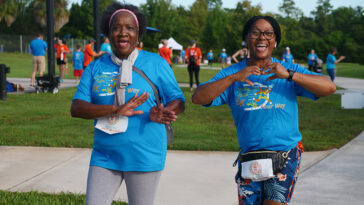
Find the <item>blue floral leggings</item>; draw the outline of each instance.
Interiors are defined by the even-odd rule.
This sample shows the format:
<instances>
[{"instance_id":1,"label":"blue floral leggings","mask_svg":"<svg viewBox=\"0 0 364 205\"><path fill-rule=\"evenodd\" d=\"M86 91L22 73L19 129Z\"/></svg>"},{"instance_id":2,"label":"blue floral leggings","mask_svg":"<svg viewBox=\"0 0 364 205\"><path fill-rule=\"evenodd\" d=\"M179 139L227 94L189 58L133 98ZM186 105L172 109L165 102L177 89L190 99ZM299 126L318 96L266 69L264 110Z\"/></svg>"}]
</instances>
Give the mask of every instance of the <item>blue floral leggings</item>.
<instances>
[{"instance_id":1,"label":"blue floral leggings","mask_svg":"<svg viewBox=\"0 0 364 205\"><path fill-rule=\"evenodd\" d=\"M238 193L239 205L262 205L265 200L270 200L286 204L290 201L299 172L299 168L300 166L302 149L298 146L290 151L289 155L288 162L282 171L278 173L276 177L265 181L261 181L255 182L248 179L244 179L240 176L236 175L236 181L238 188Z\"/></svg>"}]
</instances>

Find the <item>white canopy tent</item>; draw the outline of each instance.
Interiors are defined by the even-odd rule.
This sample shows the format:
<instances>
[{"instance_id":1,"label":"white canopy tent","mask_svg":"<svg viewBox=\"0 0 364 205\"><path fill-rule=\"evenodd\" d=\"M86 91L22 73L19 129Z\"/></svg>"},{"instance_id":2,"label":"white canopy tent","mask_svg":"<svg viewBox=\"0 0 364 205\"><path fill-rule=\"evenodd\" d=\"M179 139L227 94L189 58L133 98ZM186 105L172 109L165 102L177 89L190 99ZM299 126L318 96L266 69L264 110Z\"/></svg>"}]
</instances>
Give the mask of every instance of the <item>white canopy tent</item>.
<instances>
[{"instance_id":1,"label":"white canopy tent","mask_svg":"<svg viewBox=\"0 0 364 205\"><path fill-rule=\"evenodd\" d=\"M171 46L173 50L183 50L183 46L177 42L171 37L168 39L168 43L167 47L170 48Z\"/></svg>"}]
</instances>

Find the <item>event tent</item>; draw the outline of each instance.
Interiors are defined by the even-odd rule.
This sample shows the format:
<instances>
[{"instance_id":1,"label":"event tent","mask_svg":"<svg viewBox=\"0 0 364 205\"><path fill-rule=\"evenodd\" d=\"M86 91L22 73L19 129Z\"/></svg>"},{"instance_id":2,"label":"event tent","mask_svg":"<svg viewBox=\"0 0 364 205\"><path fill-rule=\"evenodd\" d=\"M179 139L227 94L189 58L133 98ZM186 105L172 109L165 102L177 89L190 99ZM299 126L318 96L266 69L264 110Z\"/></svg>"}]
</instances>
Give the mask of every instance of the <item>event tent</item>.
<instances>
[{"instance_id":1,"label":"event tent","mask_svg":"<svg viewBox=\"0 0 364 205\"><path fill-rule=\"evenodd\" d=\"M173 50L183 50L183 46L181 45L177 42L171 37L168 39L168 46L167 46L168 48L172 47Z\"/></svg>"}]
</instances>

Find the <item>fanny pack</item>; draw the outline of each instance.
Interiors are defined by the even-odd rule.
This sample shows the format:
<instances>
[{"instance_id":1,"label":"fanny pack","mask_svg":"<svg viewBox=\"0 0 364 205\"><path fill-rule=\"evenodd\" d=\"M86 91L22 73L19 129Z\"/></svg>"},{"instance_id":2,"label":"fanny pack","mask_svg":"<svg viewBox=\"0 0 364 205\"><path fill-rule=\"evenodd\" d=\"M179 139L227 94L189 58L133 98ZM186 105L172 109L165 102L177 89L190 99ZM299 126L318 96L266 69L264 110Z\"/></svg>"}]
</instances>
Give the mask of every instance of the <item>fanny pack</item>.
<instances>
[{"instance_id":1,"label":"fanny pack","mask_svg":"<svg viewBox=\"0 0 364 205\"><path fill-rule=\"evenodd\" d=\"M233 166L235 166L239 161L239 167L238 172L239 176L246 179L250 179L254 181L261 181L266 180L273 177L282 171L288 159L288 155L290 151L279 151L261 150L253 151L241 154L239 154Z\"/></svg>"}]
</instances>

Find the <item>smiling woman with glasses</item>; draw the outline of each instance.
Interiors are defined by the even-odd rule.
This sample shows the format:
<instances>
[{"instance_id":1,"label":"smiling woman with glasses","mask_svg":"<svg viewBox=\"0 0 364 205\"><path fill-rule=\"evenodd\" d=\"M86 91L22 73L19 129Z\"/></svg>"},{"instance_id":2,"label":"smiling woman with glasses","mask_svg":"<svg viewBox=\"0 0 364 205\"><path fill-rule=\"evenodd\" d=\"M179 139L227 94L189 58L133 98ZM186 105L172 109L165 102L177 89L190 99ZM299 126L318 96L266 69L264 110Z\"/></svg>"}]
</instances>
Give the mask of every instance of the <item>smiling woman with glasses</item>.
<instances>
[{"instance_id":1,"label":"smiling woman with glasses","mask_svg":"<svg viewBox=\"0 0 364 205\"><path fill-rule=\"evenodd\" d=\"M307 97L316 100L320 97L329 95L336 91L336 86L325 76L311 72L297 64L282 62L272 57L273 50L279 45L281 38L281 32L279 24L272 16L255 16L245 24L242 37L250 52L250 57L221 71L209 81L199 86L196 90L192 98L193 103L208 107L226 104L230 106L237 130L238 140L241 150L236 161L238 165L238 171L235 178L238 186L239 204L247 204L282 205L290 202L300 166L301 154L303 152L302 137L299 130L297 96Z\"/></svg>"}]
</instances>

